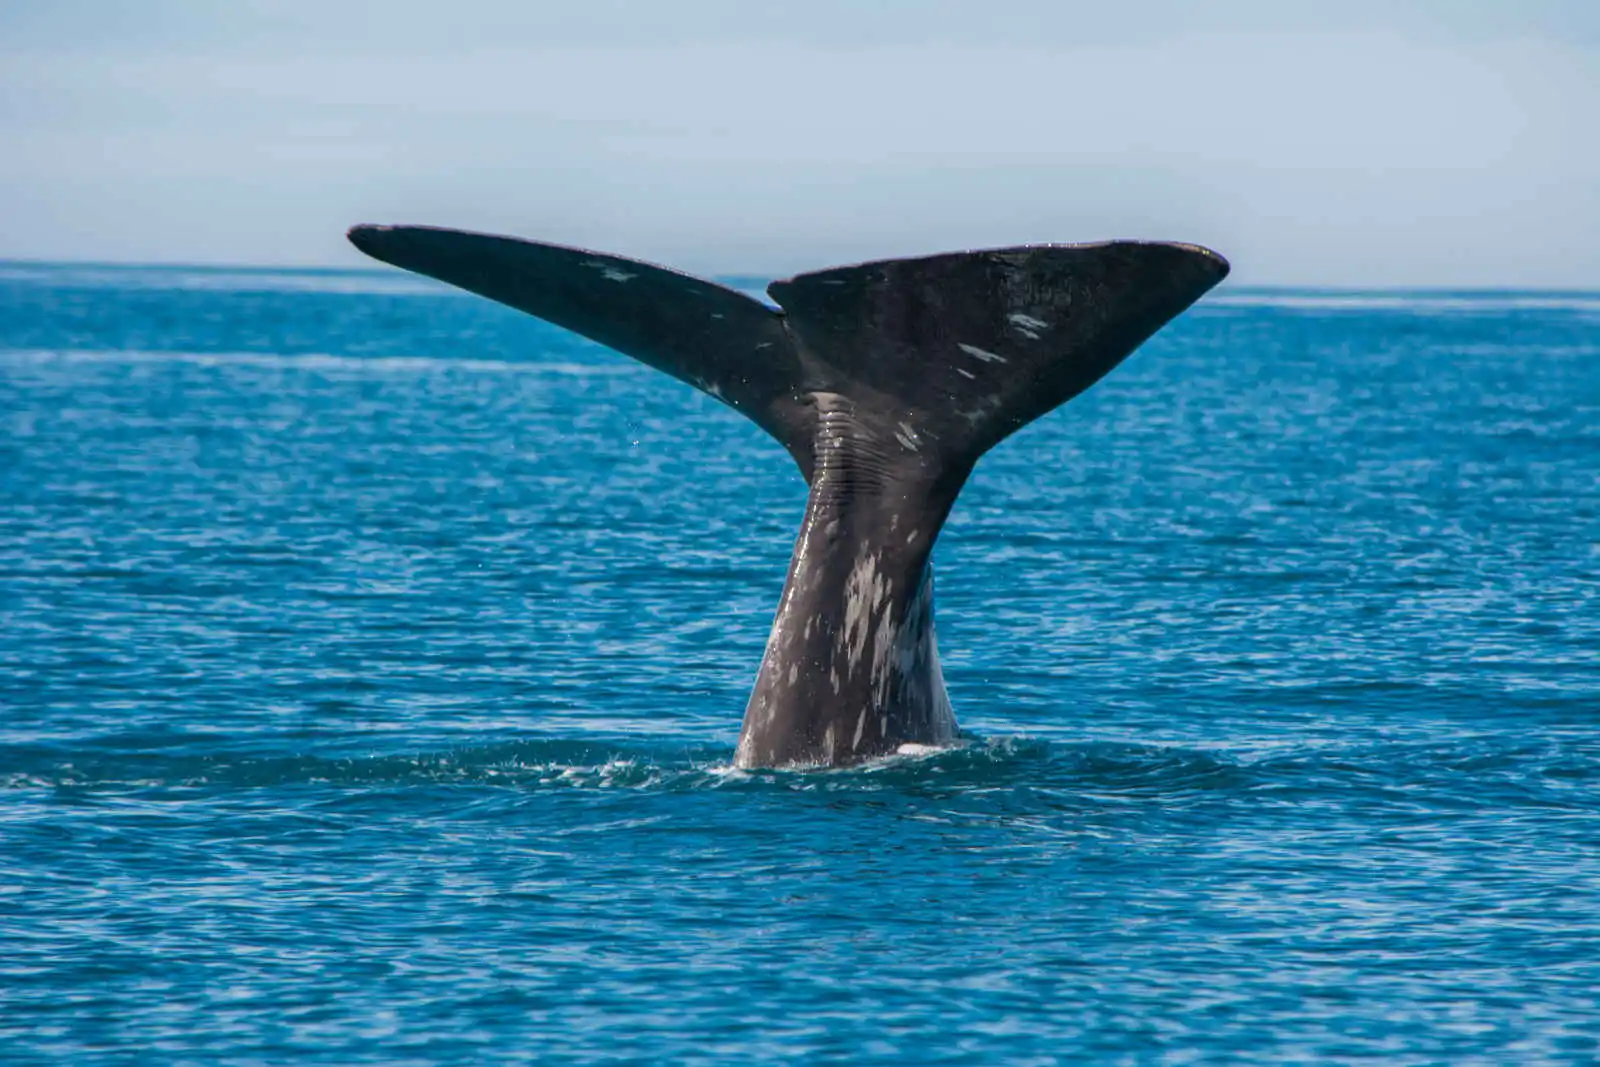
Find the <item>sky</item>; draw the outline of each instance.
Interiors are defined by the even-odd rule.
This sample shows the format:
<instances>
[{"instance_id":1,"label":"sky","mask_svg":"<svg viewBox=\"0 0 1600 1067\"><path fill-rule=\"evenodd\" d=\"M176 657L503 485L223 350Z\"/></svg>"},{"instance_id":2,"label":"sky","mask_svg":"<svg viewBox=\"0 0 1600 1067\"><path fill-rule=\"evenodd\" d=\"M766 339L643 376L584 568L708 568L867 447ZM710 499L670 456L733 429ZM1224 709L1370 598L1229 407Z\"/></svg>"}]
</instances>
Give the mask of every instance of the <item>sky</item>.
<instances>
[{"instance_id":1,"label":"sky","mask_svg":"<svg viewBox=\"0 0 1600 1067\"><path fill-rule=\"evenodd\" d=\"M450 0L140 0L0 0L0 259L364 266L342 233L357 221L446 225L581 245L707 273L781 274L862 259L1031 242L1142 238L1202 242L1231 259L1236 283L1271 285L1600 288L1600 3L1593 0L1098 0Z\"/></svg>"}]
</instances>

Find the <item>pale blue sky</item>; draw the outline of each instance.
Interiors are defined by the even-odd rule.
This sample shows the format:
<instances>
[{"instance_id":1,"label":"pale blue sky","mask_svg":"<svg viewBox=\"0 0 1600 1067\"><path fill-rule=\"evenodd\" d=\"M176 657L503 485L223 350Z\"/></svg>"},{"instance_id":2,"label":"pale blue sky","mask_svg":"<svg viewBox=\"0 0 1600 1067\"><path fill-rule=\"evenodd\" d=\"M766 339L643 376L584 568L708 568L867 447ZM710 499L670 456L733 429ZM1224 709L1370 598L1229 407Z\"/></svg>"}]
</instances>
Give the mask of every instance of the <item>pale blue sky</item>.
<instances>
[{"instance_id":1,"label":"pale blue sky","mask_svg":"<svg viewBox=\"0 0 1600 1067\"><path fill-rule=\"evenodd\" d=\"M1040 0L652 0L388 2L0 0L0 258L344 265L363 262L341 238L357 221L438 223L580 244L700 270L779 273L871 257L1020 242L1137 237L1202 241L1230 256L1238 282L1275 284L1600 287L1600 3L1595 0L1056 1Z\"/></svg>"}]
</instances>

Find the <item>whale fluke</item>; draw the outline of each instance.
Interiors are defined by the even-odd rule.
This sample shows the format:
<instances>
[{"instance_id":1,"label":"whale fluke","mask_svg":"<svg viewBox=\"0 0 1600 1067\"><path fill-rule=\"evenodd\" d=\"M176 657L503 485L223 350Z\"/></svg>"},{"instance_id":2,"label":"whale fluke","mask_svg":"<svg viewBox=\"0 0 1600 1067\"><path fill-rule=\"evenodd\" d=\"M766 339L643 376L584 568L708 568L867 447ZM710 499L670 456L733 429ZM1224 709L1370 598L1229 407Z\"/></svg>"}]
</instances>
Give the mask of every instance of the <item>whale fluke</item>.
<instances>
[{"instance_id":1,"label":"whale fluke","mask_svg":"<svg viewBox=\"0 0 1600 1067\"><path fill-rule=\"evenodd\" d=\"M973 461L1006 436L1089 387L1223 277L1229 268L1221 256L1193 245L1109 241L1101 244L1028 246L883 261L804 274L768 287L802 346L827 367L844 392L859 397L878 395L915 417L913 424L936 436L946 462Z\"/></svg>"},{"instance_id":2,"label":"whale fluke","mask_svg":"<svg viewBox=\"0 0 1600 1067\"><path fill-rule=\"evenodd\" d=\"M956 733L939 666L933 621L932 547L961 488L981 454L1018 429L1085 390L1227 274L1225 259L1196 245L1146 242L1024 246L874 262L799 275L768 287L781 312L723 286L632 260L552 245L433 228L360 226L349 238L371 256L465 288L575 331L711 393L753 420L788 449L812 490L767 648L747 707L735 762L742 766L837 765L895 751L900 745L947 743Z\"/></svg>"},{"instance_id":3,"label":"whale fluke","mask_svg":"<svg viewBox=\"0 0 1600 1067\"><path fill-rule=\"evenodd\" d=\"M809 470L809 437L804 415L794 406L802 372L781 315L756 299L726 287L659 266L585 250L510 238L422 226L355 226L348 239L369 256L471 291L578 333L705 391L740 411L782 443L800 448L796 458L804 472Z\"/></svg>"}]
</instances>

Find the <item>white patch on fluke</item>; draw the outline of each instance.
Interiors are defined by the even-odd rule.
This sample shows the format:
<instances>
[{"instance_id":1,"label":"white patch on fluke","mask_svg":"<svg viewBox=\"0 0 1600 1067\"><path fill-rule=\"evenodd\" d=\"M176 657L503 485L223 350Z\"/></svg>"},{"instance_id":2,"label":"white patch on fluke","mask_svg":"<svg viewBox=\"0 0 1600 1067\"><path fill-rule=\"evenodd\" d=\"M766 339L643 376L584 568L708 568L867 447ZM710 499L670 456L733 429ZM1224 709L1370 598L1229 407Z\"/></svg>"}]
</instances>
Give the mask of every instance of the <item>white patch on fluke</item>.
<instances>
[{"instance_id":1,"label":"white patch on fluke","mask_svg":"<svg viewBox=\"0 0 1600 1067\"><path fill-rule=\"evenodd\" d=\"M1004 357L976 346L958 342L957 347L967 354L985 362L1008 362Z\"/></svg>"},{"instance_id":2,"label":"white patch on fluke","mask_svg":"<svg viewBox=\"0 0 1600 1067\"><path fill-rule=\"evenodd\" d=\"M878 558L864 545L845 584L845 616L841 634L840 647L847 655L849 674L854 674L866 650L869 638L872 634L871 621L882 609L889 596L891 583L888 577L878 573Z\"/></svg>"},{"instance_id":3,"label":"white patch on fluke","mask_svg":"<svg viewBox=\"0 0 1600 1067\"><path fill-rule=\"evenodd\" d=\"M970 380L976 380L976 375L966 369L957 367L959 368L955 368L958 373Z\"/></svg>"},{"instance_id":4,"label":"white patch on fluke","mask_svg":"<svg viewBox=\"0 0 1600 1067\"><path fill-rule=\"evenodd\" d=\"M1013 313L1008 316L1008 320L1018 332L1031 339L1038 339L1041 331L1047 329L1049 324L1045 321L1023 313Z\"/></svg>"},{"instance_id":5,"label":"white patch on fluke","mask_svg":"<svg viewBox=\"0 0 1600 1067\"><path fill-rule=\"evenodd\" d=\"M898 422L898 430L893 434L897 441L908 450L915 452L919 450L917 431L908 422Z\"/></svg>"},{"instance_id":6,"label":"white patch on fluke","mask_svg":"<svg viewBox=\"0 0 1600 1067\"><path fill-rule=\"evenodd\" d=\"M1002 406L1002 401L997 395L991 395L980 402L977 408L970 410L959 410L955 413L972 425L976 425L989 417Z\"/></svg>"},{"instance_id":7,"label":"white patch on fluke","mask_svg":"<svg viewBox=\"0 0 1600 1067\"><path fill-rule=\"evenodd\" d=\"M584 261L583 265L599 271L606 280L622 283L632 280L637 274L631 273L598 260Z\"/></svg>"}]
</instances>

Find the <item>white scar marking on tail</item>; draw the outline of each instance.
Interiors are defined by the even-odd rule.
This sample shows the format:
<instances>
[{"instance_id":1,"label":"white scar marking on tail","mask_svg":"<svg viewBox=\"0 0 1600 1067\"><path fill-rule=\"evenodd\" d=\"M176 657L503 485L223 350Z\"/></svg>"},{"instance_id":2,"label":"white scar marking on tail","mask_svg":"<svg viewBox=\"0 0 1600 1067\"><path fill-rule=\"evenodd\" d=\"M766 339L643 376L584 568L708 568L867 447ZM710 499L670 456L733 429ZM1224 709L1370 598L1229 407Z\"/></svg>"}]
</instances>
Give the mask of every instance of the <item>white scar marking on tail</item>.
<instances>
[{"instance_id":1,"label":"white scar marking on tail","mask_svg":"<svg viewBox=\"0 0 1600 1067\"><path fill-rule=\"evenodd\" d=\"M853 751L859 748L863 736L867 714L867 709L863 708L860 714L851 747Z\"/></svg>"},{"instance_id":2,"label":"white scar marking on tail","mask_svg":"<svg viewBox=\"0 0 1600 1067\"><path fill-rule=\"evenodd\" d=\"M975 374L963 368L955 368L958 373L971 380L975 380L976 378Z\"/></svg>"},{"instance_id":3,"label":"white scar marking on tail","mask_svg":"<svg viewBox=\"0 0 1600 1067\"><path fill-rule=\"evenodd\" d=\"M895 626L891 612L886 611L880 616L878 626L873 636L872 656L869 675L874 694L875 704L880 707L886 704L894 677L895 655L902 629Z\"/></svg>"},{"instance_id":4,"label":"white scar marking on tail","mask_svg":"<svg viewBox=\"0 0 1600 1067\"><path fill-rule=\"evenodd\" d=\"M845 617L839 646L847 653L849 669L852 676L861 659L871 632L870 627L873 614L879 610L889 594L890 579L878 573L878 560L864 546L846 582L845 595Z\"/></svg>"},{"instance_id":5,"label":"white scar marking on tail","mask_svg":"<svg viewBox=\"0 0 1600 1067\"><path fill-rule=\"evenodd\" d=\"M1008 362L1004 357L975 346L958 342L957 346L964 352L971 356L986 362Z\"/></svg>"},{"instance_id":6,"label":"white scar marking on tail","mask_svg":"<svg viewBox=\"0 0 1600 1067\"><path fill-rule=\"evenodd\" d=\"M1002 402L998 395L992 395L983 401L977 409L971 410L961 410L956 413L971 424L975 425L987 417L1001 406Z\"/></svg>"},{"instance_id":7,"label":"white scar marking on tail","mask_svg":"<svg viewBox=\"0 0 1600 1067\"><path fill-rule=\"evenodd\" d=\"M1048 328L1049 324L1044 321L1023 313L1011 313L1008 318L1018 332L1031 339L1038 339L1040 331Z\"/></svg>"},{"instance_id":8,"label":"white scar marking on tail","mask_svg":"<svg viewBox=\"0 0 1600 1067\"><path fill-rule=\"evenodd\" d=\"M638 276L597 260L584 261L582 265L601 271L604 278L615 282L624 283Z\"/></svg>"}]
</instances>

